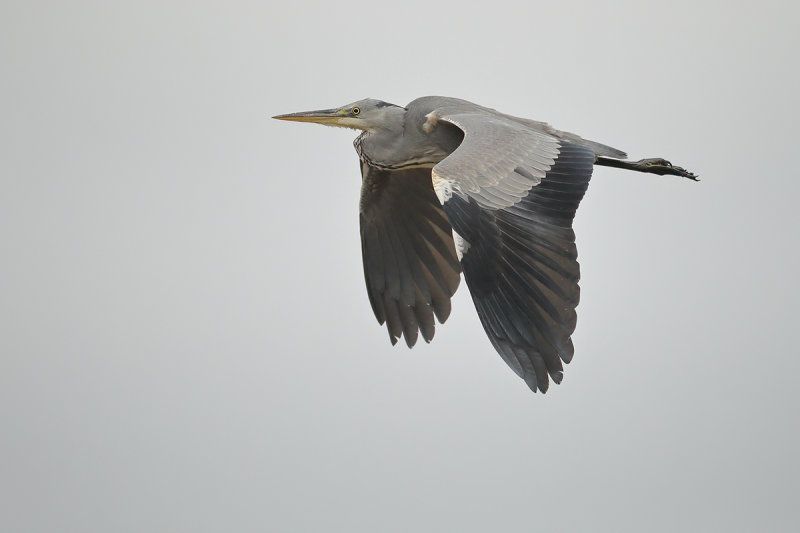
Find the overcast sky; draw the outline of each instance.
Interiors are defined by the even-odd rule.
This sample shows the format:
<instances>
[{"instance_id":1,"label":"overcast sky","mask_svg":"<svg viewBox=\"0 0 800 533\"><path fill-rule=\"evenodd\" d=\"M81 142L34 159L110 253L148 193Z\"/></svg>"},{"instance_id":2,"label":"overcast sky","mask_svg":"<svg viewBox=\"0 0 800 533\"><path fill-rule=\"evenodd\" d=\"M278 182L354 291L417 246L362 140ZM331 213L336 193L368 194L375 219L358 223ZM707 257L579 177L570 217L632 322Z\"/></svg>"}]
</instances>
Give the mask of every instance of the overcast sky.
<instances>
[{"instance_id":1,"label":"overcast sky","mask_svg":"<svg viewBox=\"0 0 800 533\"><path fill-rule=\"evenodd\" d=\"M793 2L563 2L392 2L21 2L5 0L0 8L0 434L0 530L9 532L518 531L794 531L800 519L798 292L798 66L800 8ZM531 393L491 348L463 283L450 318L430 345L392 346L372 315L363 281L358 228L359 169L350 131L269 120L274 114L336 106L369 96L399 104L429 93L461 97L624 149L634 158L665 157L700 174L701 183L598 167L575 221L582 274L575 356L562 383L544 395Z\"/></svg>"}]
</instances>

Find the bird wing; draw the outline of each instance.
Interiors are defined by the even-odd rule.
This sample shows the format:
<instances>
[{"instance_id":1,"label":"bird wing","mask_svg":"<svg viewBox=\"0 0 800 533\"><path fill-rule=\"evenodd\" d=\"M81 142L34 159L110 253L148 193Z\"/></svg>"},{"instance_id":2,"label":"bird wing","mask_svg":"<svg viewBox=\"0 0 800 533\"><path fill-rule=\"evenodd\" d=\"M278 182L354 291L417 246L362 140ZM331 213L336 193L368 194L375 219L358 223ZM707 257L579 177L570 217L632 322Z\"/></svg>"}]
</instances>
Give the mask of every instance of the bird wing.
<instances>
[{"instance_id":1,"label":"bird wing","mask_svg":"<svg viewBox=\"0 0 800 533\"><path fill-rule=\"evenodd\" d=\"M546 391L549 386L548 375L558 384L563 376L562 361L568 364L574 353L571 337L576 325L576 309L579 299L579 267L572 222L579 203L587 189L595 157L591 149L547 134L492 114L479 112L450 115L443 114L437 118L460 128L464 134L463 143L432 169L434 187L453 228L464 274L482 324L493 345L507 363L534 390Z\"/></svg>"},{"instance_id":2,"label":"bird wing","mask_svg":"<svg viewBox=\"0 0 800 533\"><path fill-rule=\"evenodd\" d=\"M362 183L360 205L360 222L363 266L370 303L378 321L386 324L392 344L402 335L409 347L415 345L420 331L426 343L434 337L434 314L441 324L448 318L451 308L450 299L458 287L461 269L455 250L450 224L433 190L430 169L422 168L389 171L375 168L362 161Z\"/></svg>"}]
</instances>

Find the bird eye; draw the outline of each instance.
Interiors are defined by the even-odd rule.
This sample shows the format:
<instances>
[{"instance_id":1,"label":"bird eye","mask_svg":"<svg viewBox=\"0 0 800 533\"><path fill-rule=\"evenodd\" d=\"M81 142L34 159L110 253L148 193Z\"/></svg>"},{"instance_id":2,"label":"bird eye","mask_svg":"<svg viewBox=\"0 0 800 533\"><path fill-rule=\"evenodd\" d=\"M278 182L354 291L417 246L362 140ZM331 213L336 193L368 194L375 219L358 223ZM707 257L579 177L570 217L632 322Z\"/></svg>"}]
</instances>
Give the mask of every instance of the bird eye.
<instances>
[{"instance_id":1,"label":"bird eye","mask_svg":"<svg viewBox=\"0 0 800 533\"><path fill-rule=\"evenodd\" d=\"M360 113L360 109L358 107L354 107L351 111L353 115L358 115Z\"/></svg>"}]
</instances>

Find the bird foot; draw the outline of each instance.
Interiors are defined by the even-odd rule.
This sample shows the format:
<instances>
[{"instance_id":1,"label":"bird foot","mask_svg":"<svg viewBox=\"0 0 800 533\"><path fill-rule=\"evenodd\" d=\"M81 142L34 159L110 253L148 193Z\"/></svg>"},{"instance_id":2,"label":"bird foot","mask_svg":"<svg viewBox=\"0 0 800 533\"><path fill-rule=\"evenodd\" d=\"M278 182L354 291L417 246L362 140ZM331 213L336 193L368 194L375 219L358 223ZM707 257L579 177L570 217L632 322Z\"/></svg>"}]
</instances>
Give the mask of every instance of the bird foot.
<instances>
[{"instance_id":1,"label":"bird foot","mask_svg":"<svg viewBox=\"0 0 800 533\"><path fill-rule=\"evenodd\" d=\"M648 159L643 159L636 162L635 165L641 167L642 171L662 175L674 175L684 177L696 181L700 181L696 174L681 167L677 166L662 158L650 158Z\"/></svg>"}]
</instances>

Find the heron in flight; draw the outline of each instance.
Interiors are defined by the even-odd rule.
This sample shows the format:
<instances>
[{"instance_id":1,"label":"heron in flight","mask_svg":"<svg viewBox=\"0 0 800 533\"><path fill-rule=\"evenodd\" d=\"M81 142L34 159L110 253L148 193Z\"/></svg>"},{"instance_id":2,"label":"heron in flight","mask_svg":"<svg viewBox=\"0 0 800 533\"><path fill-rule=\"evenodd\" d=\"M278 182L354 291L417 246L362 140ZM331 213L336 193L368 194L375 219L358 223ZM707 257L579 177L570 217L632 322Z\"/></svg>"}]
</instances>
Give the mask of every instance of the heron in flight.
<instances>
[{"instance_id":1,"label":"heron in flight","mask_svg":"<svg viewBox=\"0 0 800 533\"><path fill-rule=\"evenodd\" d=\"M360 226L364 274L370 303L378 322L386 325L392 345L402 336L410 348L417 342L419 334L428 343L434 338L435 318L443 324L451 312L451 301L463 273L481 322L494 348L531 390L547 392L550 380L561 383L564 363L569 363L574 352L571 336L576 326L576 309L579 299L579 267L572 222L595 165L696 179L694 174L661 158L627 161L625 152L551 127L547 123L516 117L460 99L432 96L418 98L404 107L369 98L337 108L280 115L276 119L349 128L362 131L353 142L361 164Z\"/></svg>"}]
</instances>

